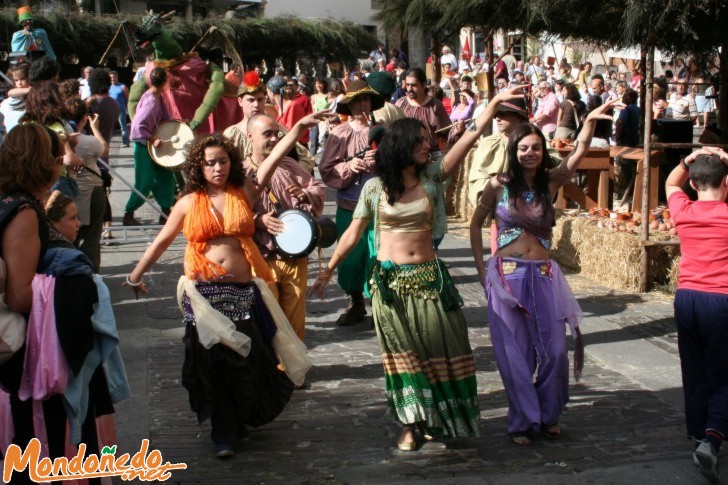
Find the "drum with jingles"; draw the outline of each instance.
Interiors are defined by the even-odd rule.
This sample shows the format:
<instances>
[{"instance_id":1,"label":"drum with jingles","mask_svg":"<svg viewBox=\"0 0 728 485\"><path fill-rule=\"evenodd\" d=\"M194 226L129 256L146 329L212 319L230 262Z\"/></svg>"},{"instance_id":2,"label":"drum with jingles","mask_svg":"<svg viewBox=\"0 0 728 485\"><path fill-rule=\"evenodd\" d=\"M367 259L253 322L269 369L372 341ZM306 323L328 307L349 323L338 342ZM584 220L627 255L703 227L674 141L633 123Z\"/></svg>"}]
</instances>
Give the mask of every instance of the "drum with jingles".
<instances>
[{"instance_id":1,"label":"drum with jingles","mask_svg":"<svg viewBox=\"0 0 728 485\"><path fill-rule=\"evenodd\" d=\"M161 123L152 137L161 141L157 147L153 146L152 139L148 140L147 145L151 157L158 165L171 170L181 170L186 160L186 152L187 146L194 138L194 132L187 124L179 120L169 120Z\"/></svg>"},{"instance_id":2,"label":"drum with jingles","mask_svg":"<svg viewBox=\"0 0 728 485\"><path fill-rule=\"evenodd\" d=\"M300 258L308 255L317 247L329 247L336 241L337 235L336 225L332 220L326 217L315 218L308 212L297 209L290 209L282 212L277 217L285 226L284 231L274 236L273 240L281 255L293 258Z\"/></svg>"}]
</instances>

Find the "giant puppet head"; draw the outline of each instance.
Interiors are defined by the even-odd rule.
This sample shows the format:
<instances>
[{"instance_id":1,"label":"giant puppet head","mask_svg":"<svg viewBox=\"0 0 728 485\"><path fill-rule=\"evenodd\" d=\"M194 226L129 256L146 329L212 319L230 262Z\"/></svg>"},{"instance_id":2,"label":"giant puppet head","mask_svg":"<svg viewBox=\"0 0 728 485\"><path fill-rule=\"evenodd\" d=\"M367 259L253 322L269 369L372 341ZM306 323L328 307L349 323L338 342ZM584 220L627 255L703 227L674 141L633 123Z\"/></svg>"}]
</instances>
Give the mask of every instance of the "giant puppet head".
<instances>
[{"instance_id":1,"label":"giant puppet head","mask_svg":"<svg viewBox=\"0 0 728 485\"><path fill-rule=\"evenodd\" d=\"M143 17L143 22L141 26L134 34L135 43L138 48L146 48L151 42L155 51L155 56L157 60L166 60L173 59L182 55L184 50L167 27L167 25L172 23L174 12L169 12L165 14L155 14L150 10L147 16Z\"/></svg>"}]
</instances>

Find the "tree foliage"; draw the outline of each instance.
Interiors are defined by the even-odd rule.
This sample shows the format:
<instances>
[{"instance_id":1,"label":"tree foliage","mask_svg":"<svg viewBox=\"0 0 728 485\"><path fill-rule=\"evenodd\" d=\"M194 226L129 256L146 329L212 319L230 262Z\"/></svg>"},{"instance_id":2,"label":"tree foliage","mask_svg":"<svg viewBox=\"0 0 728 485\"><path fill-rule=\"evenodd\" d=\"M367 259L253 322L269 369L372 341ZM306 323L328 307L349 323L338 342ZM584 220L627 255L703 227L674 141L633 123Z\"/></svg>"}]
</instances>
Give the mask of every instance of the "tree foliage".
<instances>
[{"instance_id":1,"label":"tree foliage","mask_svg":"<svg viewBox=\"0 0 728 485\"><path fill-rule=\"evenodd\" d=\"M597 2L578 0L512 0L508 2L497 0L441 0L445 6L442 16L438 24L440 28L459 29L463 27L474 27L487 31L503 29L508 30L521 30L530 35L538 35L547 33L565 38L574 38L611 47L637 47L648 44L653 45L663 51L675 53L704 53L715 50L728 40L728 2L724 0L601 0Z\"/></svg>"},{"instance_id":2,"label":"tree foliage","mask_svg":"<svg viewBox=\"0 0 728 485\"><path fill-rule=\"evenodd\" d=\"M444 13L447 3L441 0L388 0L382 3L382 8L373 16L374 20L381 23L386 32L406 36L411 28L428 35L430 39L430 53L432 57L435 79L439 82L440 72L439 55L438 48L449 30L449 26L443 26L440 22Z\"/></svg>"},{"instance_id":3,"label":"tree foliage","mask_svg":"<svg viewBox=\"0 0 728 485\"><path fill-rule=\"evenodd\" d=\"M189 23L178 17L169 28L186 51L190 49L213 24L230 39L243 58L272 59L283 56L294 58L302 56L325 57L329 60L352 61L377 46L377 39L359 25L352 22L327 19L309 20L291 16L272 18L258 18L245 20L203 19ZM127 20L137 25L141 25L141 16L123 14L116 16L95 16L59 8L45 16L35 13L35 24L45 29L59 57L73 53L81 64L95 64L103 51L112 39L122 21ZM10 36L18 29L16 9L2 9L0 13L0 28L7 33L2 49L10 51Z\"/></svg>"}]
</instances>

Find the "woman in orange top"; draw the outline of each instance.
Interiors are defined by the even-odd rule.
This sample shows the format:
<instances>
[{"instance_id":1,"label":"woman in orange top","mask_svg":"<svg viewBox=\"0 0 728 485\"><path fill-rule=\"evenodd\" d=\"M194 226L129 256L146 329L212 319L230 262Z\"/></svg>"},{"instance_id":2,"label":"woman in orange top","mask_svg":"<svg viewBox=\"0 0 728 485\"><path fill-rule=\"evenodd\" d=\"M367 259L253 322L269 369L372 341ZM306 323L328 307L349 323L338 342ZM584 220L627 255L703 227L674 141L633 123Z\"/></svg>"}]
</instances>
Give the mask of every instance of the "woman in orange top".
<instances>
[{"instance_id":1,"label":"woman in orange top","mask_svg":"<svg viewBox=\"0 0 728 485\"><path fill-rule=\"evenodd\" d=\"M277 329L266 306L262 301L260 288L251 280L254 276L270 282L270 271L252 239L254 228L253 204L270 180L279 162L291 149L300 135L320 120L324 113L320 112L302 118L275 147L258 169L257 178L244 177L238 148L220 134L205 135L192 142L184 170L187 182L184 195L174 206L165 225L126 280L137 296L148 291L142 276L161 256L182 230L188 241L184 261L185 276L178 287L178 301L184 310L185 334L185 358L182 383L188 389L191 406L201 422L210 417L216 457L231 457L233 440L247 435L245 425L260 426L274 419L288 402L294 386L278 366L278 360L270 342ZM221 329L211 324L220 322L221 313Z\"/></svg>"}]
</instances>

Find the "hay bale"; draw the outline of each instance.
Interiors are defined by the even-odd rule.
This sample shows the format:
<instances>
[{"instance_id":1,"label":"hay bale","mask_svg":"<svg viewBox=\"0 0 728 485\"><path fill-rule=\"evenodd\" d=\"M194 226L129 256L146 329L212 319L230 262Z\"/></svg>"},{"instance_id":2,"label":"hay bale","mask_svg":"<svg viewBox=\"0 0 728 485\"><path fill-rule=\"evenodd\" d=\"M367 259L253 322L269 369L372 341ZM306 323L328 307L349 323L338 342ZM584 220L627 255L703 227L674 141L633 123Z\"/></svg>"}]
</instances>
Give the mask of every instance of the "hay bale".
<instances>
[{"instance_id":1,"label":"hay bale","mask_svg":"<svg viewBox=\"0 0 728 485\"><path fill-rule=\"evenodd\" d=\"M445 194L446 212L447 216L457 220L469 220L473 210L469 205L467 197L468 185L468 177L474 154L477 147L477 143L468 153L465 159L458 167L456 171L448 180Z\"/></svg>"},{"instance_id":2,"label":"hay bale","mask_svg":"<svg viewBox=\"0 0 728 485\"><path fill-rule=\"evenodd\" d=\"M561 265L581 273L615 289L630 291L639 291L639 283L641 252L640 235L627 232L620 232L598 228L596 218L560 216L557 220L553 233L552 257ZM648 283L660 288L674 291L676 284L679 248L672 246L651 248L648 272ZM650 237L654 240L667 240L671 237L665 233L655 233Z\"/></svg>"}]
</instances>

